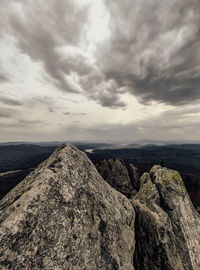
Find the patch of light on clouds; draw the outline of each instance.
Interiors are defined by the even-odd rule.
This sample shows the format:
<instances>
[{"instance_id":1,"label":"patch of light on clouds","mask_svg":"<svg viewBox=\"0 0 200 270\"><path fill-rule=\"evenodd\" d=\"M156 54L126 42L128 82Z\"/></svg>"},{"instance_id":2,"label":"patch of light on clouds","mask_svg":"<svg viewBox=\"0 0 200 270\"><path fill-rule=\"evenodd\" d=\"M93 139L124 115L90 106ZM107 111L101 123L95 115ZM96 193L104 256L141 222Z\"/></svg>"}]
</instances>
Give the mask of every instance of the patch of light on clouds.
<instances>
[{"instance_id":1,"label":"patch of light on clouds","mask_svg":"<svg viewBox=\"0 0 200 270\"><path fill-rule=\"evenodd\" d=\"M9 4L8 2L9 8L10 13L16 15L14 16L20 17L21 21L22 19L25 24L26 18L26 17L24 13L23 4L17 1L15 2L11 1Z\"/></svg>"},{"instance_id":2,"label":"patch of light on clouds","mask_svg":"<svg viewBox=\"0 0 200 270\"><path fill-rule=\"evenodd\" d=\"M159 103L154 101L148 104L144 104L140 103L136 97L130 94L127 93L122 95L121 100L127 104L125 108L120 108L117 110L113 110L112 113L112 117L107 115L107 116L104 115L104 119L107 117L111 123L120 124L120 123L127 124L140 122L141 120L150 119L155 116L160 115L165 112L173 108L172 106L163 104L164 103Z\"/></svg>"},{"instance_id":3,"label":"patch of light on clouds","mask_svg":"<svg viewBox=\"0 0 200 270\"><path fill-rule=\"evenodd\" d=\"M49 93L51 86L47 84L45 76L48 76L44 72L42 65L38 62L33 62L28 55L22 53L17 47L16 42L14 38L8 35L3 35L0 40L0 56L1 68L3 68L4 75L8 77L9 81L5 82L1 87L3 93L4 91L6 95L12 97L18 97L22 100L31 97L44 95Z\"/></svg>"},{"instance_id":4,"label":"patch of light on clouds","mask_svg":"<svg viewBox=\"0 0 200 270\"><path fill-rule=\"evenodd\" d=\"M88 33L89 39L94 42L99 42L109 37L109 33L110 33L108 25L109 20L109 16L107 11L106 11L105 7L102 2L103 1L94 1L94 2L91 9L91 14L90 25Z\"/></svg>"},{"instance_id":5,"label":"patch of light on clouds","mask_svg":"<svg viewBox=\"0 0 200 270\"><path fill-rule=\"evenodd\" d=\"M78 85L77 81L78 83L77 76L73 76L76 74L74 73L73 73L69 75L65 75L65 79L70 88L71 89L75 90L73 91L79 93L83 92L83 90L79 84Z\"/></svg>"},{"instance_id":6,"label":"patch of light on clouds","mask_svg":"<svg viewBox=\"0 0 200 270\"><path fill-rule=\"evenodd\" d=\"M108 107L103 107L92 100L88 100L84 95L80 95L68 94L68 96L63 99L63 107L62 112L64 109L64 103L65 105L65 111L73 112L86 113L83 117L76 115L64 115L60 116L61 123L66 124L74 121L74 119L80 119L79 127L89 128L90 127L98 127L99 125L103 125L124 124L129 124L138 123L143 120L147 120L159 115L161 115L173 107L168 105L153 102L148 105L140 104L137 98L129 94L124 94L121 100L127 103L126 108L119 108L114 110ZM70 100L75 98L78 103L71 103ZM82 104L82 106L79 105Z\"/></svg>"},{"instance_id":7,"label":"patch of light on clouds","mask_svg":"<svg viewBox=\"0 0 200 270\"><path fill-rule=\"evenodd\" d=\"M94 53L97 45L102 42L106 42L104 41L109 38L110 34L109 21L109 14L104 4L103 0L94 0L96 1L90 0L84 0L83 3L85 3L89 4L90 8L88 24L86 28L86 40L87 40L86 44L81 44L84 46L83 47L87 48L88 56L93 53Z\"/></svg>"}]
</instances>

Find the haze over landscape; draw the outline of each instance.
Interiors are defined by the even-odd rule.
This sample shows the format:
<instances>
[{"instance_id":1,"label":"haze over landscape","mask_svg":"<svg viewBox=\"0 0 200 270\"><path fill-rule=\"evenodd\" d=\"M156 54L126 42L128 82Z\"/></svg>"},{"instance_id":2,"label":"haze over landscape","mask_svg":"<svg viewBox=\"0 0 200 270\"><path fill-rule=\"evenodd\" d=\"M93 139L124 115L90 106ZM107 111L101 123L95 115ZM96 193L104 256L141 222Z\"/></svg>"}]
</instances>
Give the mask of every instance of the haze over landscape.
<instances>
[{"instance_id":1,"label":"haze over landscape","mask_svg":"<svg viewBox=\"0 0 200 270\"><path fill-rule=\"evenodd\" d=\"M144 139L167 140L187 140L198 141L200 136L200 110L199 103L200 93L199 89L200 81L200 8L198 0L156 1L108 0L70 0L66 1L62 0L29 0L25 1L15 0L1 0L0 17L0 125L0 141L64 141L68 140L131 141Z\"/></svg>"}]
</instances>

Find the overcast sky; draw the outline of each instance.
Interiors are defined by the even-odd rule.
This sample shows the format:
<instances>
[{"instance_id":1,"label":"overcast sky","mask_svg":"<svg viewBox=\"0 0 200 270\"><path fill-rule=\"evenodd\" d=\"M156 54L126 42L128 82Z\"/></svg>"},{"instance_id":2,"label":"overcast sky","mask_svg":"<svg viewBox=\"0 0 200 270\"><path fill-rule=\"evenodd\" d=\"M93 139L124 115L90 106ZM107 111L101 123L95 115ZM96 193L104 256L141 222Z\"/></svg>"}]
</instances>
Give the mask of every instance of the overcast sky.
<instances>
[{"instance_id":1,"label":"overcast sky","mask_svg":"<svg viewBox=\"0 0 200 270\"><path fill-rule=\"evenodd\" d=\"M86 0L0 0L0 141L4 141L97 140L125 140L132 141L145 138L164 140L200 140L200 9L199 0Z\"/></svg>"}]
</instances>

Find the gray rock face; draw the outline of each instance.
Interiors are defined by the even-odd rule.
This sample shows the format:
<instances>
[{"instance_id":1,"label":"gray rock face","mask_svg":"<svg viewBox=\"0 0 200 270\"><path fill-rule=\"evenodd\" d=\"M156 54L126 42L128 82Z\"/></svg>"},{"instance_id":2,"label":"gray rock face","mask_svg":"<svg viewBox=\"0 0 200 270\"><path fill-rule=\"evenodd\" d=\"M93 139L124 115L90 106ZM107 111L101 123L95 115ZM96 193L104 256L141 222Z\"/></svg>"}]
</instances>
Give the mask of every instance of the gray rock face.
<instances>
[{"instance_id":1,"label":"gray rock face","mask_svg":"<svg viewBox=\"0 0 200 270\"><path fill-rule=\"evenodd\" d=\"M179 173L159 166L154 166L150 172L150 175L146 174L141 177L141 181L142 185L140 190L137 195L133 198L132 203L136 212L136 220L135 227L136 235L135 268L137 270L158 270L162 269L171 270L196 270L200 269L200 218L193 206L191 202Z\"/></svg>"},{"instance_id":2,"label":"gray rock face","mask_svg":"<svg viewBox=\"0 0 200 270\"><path fill-rule=\"evenodd\" d=\"M129 164L126 168L126 166L122 160L118 159L114 160L110 159L111 160L103 160L96 164L96 167L98 171L105 181L111 186L126 196L126 197L131 198L136 194L139 189L140 185L140 181L138 176L137 173L137 169L131 164Z\"/></svg>"},{"instance_id":3,"label":"gray rock face","mask_svg":"<svg viewBox=\"0 0 200 270\"><path fill-rule=\"evenodd\" d=\"M100 162L97 167L100 173L106 180L105 182L85 154L72 145L68 144L59 148L45 161L34 170L31 174L0 201L0 269L7 270L37 270L41 269L50 270L135 270L200 270L200 216L193 207L179 173L160 166L154 166L149 173L145 173L139 180L136 169L131 164L127 167L120 159ZM110 185L126 195L130 200L111 187Z\"/></svg>"},{"instance_id":4,"label":"gray rock face","mask_svg":"<svg viewBox=\"0 0 200 270\"><path fill-rule=\"evenodd\" d=\"M134 238L134 224L135 214L130 202L126 197L113 189L103 180L85 154L80 151L75 147L68 144L61 147L54 152L50 157L34 170L31 174L0 201L0 269L23 269L32 270L39 269L58 270L67 269L71 270L106 269L110 269L133 270Z\"/></svg>"}]
</instances>

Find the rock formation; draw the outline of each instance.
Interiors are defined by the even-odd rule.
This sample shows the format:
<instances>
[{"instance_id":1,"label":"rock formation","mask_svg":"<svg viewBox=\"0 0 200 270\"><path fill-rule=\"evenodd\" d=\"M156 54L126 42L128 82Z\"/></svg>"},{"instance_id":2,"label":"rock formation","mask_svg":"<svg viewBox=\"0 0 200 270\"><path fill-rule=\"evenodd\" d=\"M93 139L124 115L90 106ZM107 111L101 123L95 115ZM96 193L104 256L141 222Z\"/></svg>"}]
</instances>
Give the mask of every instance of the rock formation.
<instances>
[{"instance_id":1,"label":"rock formation","mask_svg":"<svg viewBox=\"0 0 200 270\"><path fill-rule=\"evenodd\" d=\"M193 207L182 180L178 172L157 166L155 166L151 169L150 174L145 173L141 178L142 185L140 190L137 195L133 198L132 203L136 212L136 221L135 226L136 236L135 269L140 270L158 270L162 269L171 270L196 270L200 269L200 220L199 215Z\"/></svg>"},{"instance_id":2,"label":"rock formation","mask_svg":"<svg viewBox=\"0 0 200 270\"><path fill-rule=\"evenodd\" d=\"M45 161L35 169L32 173L1 200L0 205L0 269L25 269L29 270L42 269L60 269L58 270L67 269L114 269L133 270L134 238L134 211L130 203L126 197L113 189L103 180L85 154L80 151L75 147L68 144L63 146L58 149Z\"/></svg>"},{"instance_id":3,"label":"rock formation","mask_svg":"<svg viewBox=\"0 0 200 270\"><path fill-rule=\"evenodd\" d=\"M137 175L136 168L132 165L127 166L120 160L105 160L97 164L98 173L95 167L90 161L85 154L72 145L68 144L59 148L45 161L41 164L17 186L0 201L0 269L9 269L16 270L20 269L34 270L39 269L54 270L101 270L200 270L200 217L191 202L179 173L160 166L154 166L149 173L144 173L140 179ZM100 174L105 178L105 182Z\"/></svg>"},{"instance_id":4,"label":"rock formation","mask_svg":"<svg viewBox=\"0 0 200 270\"><path fill-rule=\"evenodd\" d=\"M96 164L96 167L99 173L104 179L107 183L120 192L126 196L126 197L131 198L136 194L139 189L140 180L137 174L136 168L131 164L130 163L127 167L121 159L116 159L115 161L111 159L107 160L103 160Z\"/></svg>"},{"instance_id":5,"label":"rock formation","mask_svg":"<svg viewBox=\"0 0 200 270\"><path fill-rule=\"evenodd\" d=\"M115 161L111 160L104 160L96 165L97 169L102 176L111 186L125 195L129 198L133 197L132 204L136 213L135 228L135 234L136 246L134 258L135 270L158 270L162 269L171 270L179 270L188 269L195 270L200 269L200 221L199 216L192 204L182 180L178 172L157 166L153 167L150 173L144 173L139 180L136 169L131 163L127 168L122 160L116 159Z\"/></svg>"}]
</instances>

